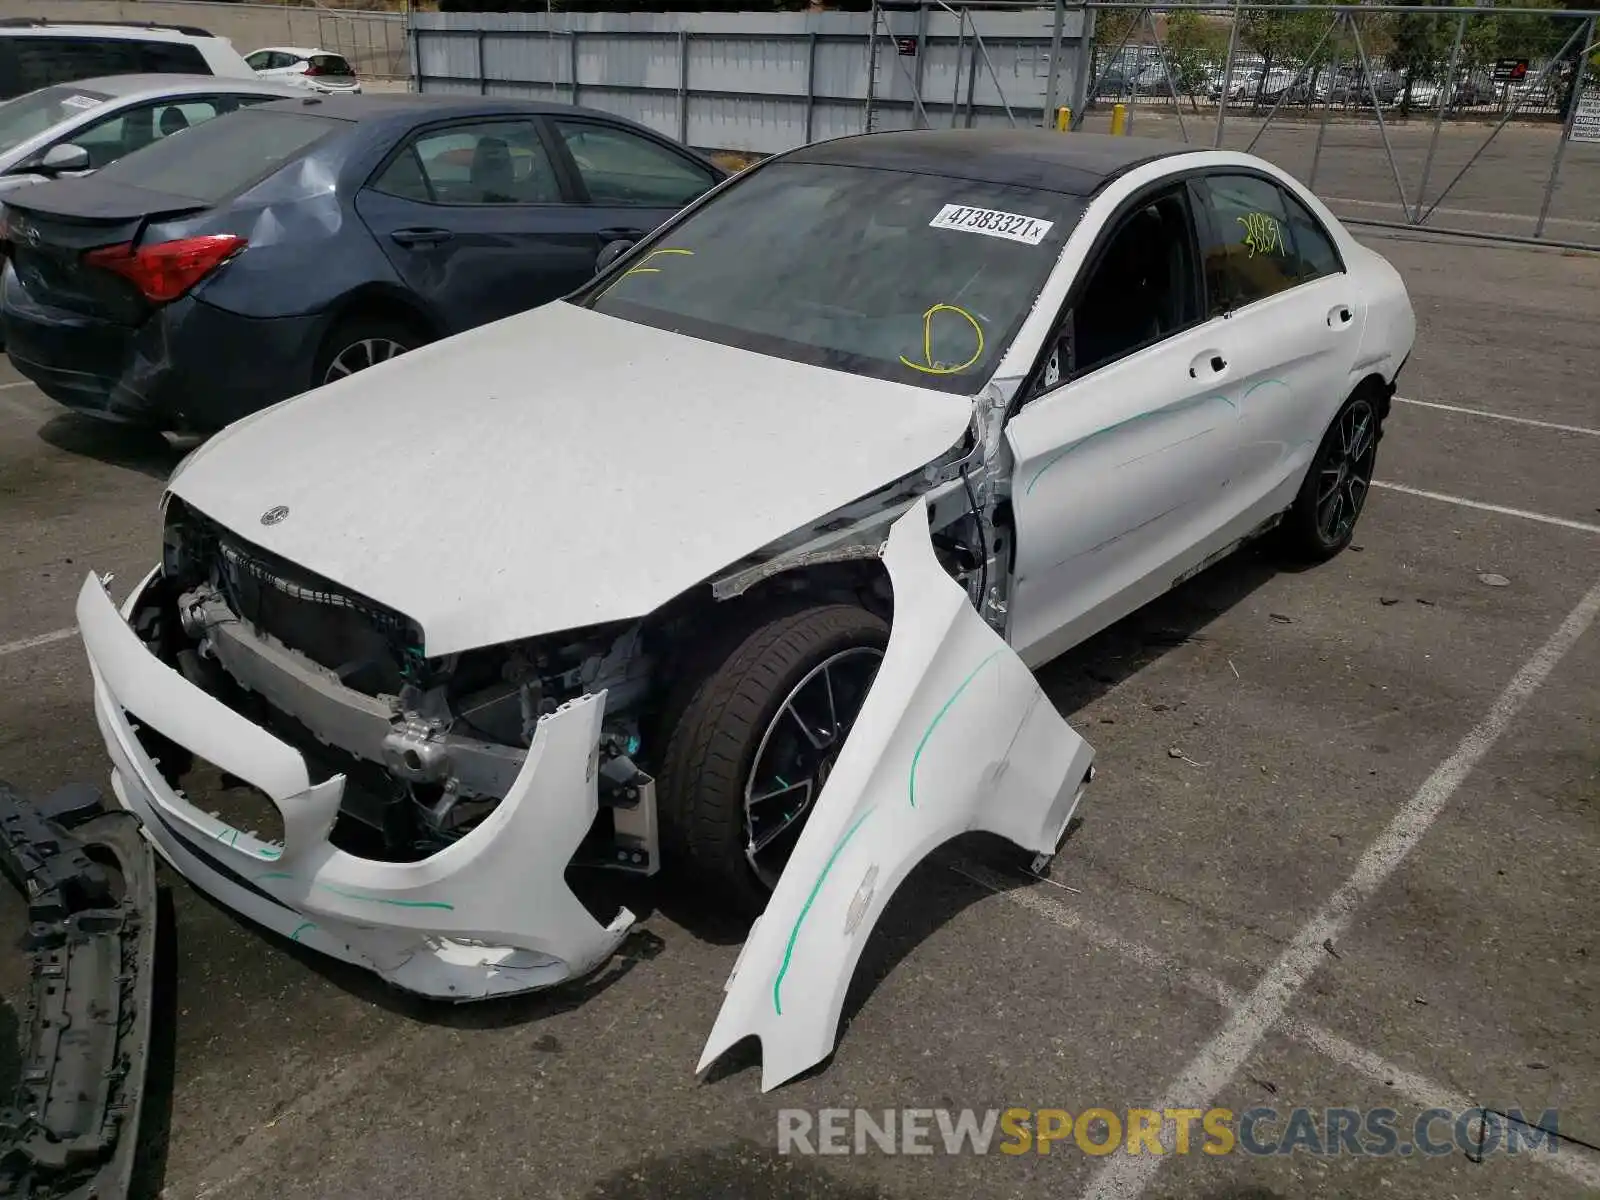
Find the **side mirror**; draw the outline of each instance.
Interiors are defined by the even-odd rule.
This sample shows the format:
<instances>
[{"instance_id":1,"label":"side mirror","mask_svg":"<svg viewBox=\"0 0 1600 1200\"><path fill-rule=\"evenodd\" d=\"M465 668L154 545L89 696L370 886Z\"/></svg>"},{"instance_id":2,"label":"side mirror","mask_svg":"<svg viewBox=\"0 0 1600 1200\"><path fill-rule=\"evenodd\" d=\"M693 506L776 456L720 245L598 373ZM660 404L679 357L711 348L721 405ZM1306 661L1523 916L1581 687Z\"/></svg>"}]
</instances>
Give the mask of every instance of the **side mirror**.
<instances>
[{"instance_id":1,"label":"side mirror","mask_svg":"<svg viewBox=\"0 0 1600 1200\"><path fill-rule=\"evenodd\" d=\"M625 253L632 248L635 243L631 240L619 239L607 243L600 252L596 265L595 274L600 274Z\"/></svg>"},{"instance_id":2,"label":"side mirror","mask_svg":"<svg viewBox=\"0 0 1600 1200\"><path fill-rule=\"evenodd\" d=\"M57 174L78 171L87 171L92 167L89 152L83 147L73 143L58 143L48 149L31 169L43 174Z\"/></svg>"}]
</instances>

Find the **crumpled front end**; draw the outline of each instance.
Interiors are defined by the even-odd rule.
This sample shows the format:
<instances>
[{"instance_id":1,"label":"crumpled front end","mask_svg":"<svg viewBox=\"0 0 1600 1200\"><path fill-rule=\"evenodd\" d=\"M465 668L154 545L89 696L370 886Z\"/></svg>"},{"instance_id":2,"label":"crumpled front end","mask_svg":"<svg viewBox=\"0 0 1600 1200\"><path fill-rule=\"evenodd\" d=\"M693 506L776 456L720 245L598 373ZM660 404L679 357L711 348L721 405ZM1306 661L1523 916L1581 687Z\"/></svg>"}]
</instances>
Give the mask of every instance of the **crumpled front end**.
<instances>
[{"instance_id":1,"label":"crumpled front end","mask_svg":"<svg viewBox=\"0 0 1600 1200\"><path fill-rule=\"evenodd\" d=\"M95 712L113 764L112 786L122 805L141 819L146 834L173 868L220 902L287 938L373 971L399 988L433 997L467 1000L549 986L592 971L607 959L634 921L626 908L604 925L582 905L562 876L597 817L603 691L579 696L537 716L530 743L502 798L479 822L440 848L410 861L385 861L342 850L331 839L348 782L343 772L320 777L299 749L214 696L157 656L130 625L142 597L160 575L146 577L119 613L99 579L90 574L80 591L76 616L93 672ZM164 746L198 758L268 802L281 822L281 838L205 811L168 780L157 761Z\"/></svg>"}]
</instances>

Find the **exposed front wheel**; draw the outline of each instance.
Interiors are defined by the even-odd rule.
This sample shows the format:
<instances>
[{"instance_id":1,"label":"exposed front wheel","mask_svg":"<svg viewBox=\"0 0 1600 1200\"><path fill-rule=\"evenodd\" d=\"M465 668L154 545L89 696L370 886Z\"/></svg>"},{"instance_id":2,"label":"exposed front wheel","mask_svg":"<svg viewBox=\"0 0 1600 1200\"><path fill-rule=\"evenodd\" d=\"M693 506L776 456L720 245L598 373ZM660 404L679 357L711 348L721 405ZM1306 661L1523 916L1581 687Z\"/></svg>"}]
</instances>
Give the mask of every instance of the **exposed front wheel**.
<instances>
[{"instance_id":1,"label":"exposed front wheel","mask_svg":"<svg viewBox=\"0 0 1600 1200\"><path fill-rule=\"evenodd\" d=\"M667 851L740 915L757 916L780 876L860 710L883 657L888 638L887 623L860 607L828 604L778 616L759 626L708 666L669 735L658 792Z\"/></svg>"},{"instance_id":2,"label":"exposed front wheel","mask_svg":"<svg viewBox=\"0 0 1600 1200\"><path fill-rule=\"evenodd\" d=\"M1321 562L1336 555L1350 543L1372 483L1377 446L1381 436L1381 419L1376 402L1364 389L1349 397L1326 432L1295 501L1282 525L1284 547L1297 557Z\"/></svg>"}]
</instances>

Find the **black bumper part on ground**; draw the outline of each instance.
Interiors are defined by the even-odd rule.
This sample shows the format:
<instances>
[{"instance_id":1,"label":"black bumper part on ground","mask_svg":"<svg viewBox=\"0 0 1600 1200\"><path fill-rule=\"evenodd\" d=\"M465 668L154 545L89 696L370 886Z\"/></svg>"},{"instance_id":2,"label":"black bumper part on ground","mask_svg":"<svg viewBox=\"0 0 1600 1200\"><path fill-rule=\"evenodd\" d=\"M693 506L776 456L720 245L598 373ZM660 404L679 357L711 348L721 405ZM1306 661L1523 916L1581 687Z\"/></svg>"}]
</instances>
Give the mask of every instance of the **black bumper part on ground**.
<instances>
[{"instance_id":1,"label":"black bumper part on ground","mask_svg":"<svg viewBox=\"0 0 1600 1200\"><path fill-rule=\"evenodd\" d=\"M28 897L28 929L24 942L33 964L20 1079L12 1109L0 1110L0 1195L39 1200L116 1200L127 1195L133 1173L150 1040L157 914L154 856L132 816L104 812L92 788L66 788L36 806L0 780L0 865Z\"/></svg>"}]
</instances>

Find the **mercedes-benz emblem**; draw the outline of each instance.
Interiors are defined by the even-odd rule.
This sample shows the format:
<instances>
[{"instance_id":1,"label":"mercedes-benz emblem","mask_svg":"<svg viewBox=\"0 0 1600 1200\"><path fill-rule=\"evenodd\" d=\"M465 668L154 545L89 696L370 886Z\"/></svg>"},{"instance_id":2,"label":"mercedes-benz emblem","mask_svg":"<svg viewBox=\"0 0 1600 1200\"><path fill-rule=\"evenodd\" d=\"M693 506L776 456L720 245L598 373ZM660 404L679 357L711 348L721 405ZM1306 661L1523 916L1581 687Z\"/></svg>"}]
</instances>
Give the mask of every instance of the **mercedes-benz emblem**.
<instances>
[{"instance_id":1,"label":"mercedes-benz emblem","mask_svg":"<svg viewBox=\"0 0 1600 1200\"><path fill-rule=\"evenodd\" d=\"M282 522L289 514L289 507L281 505L277 505L267 510L260 516L260 523L265 526L271 526Z\"/></svg>"}]
</instances>

